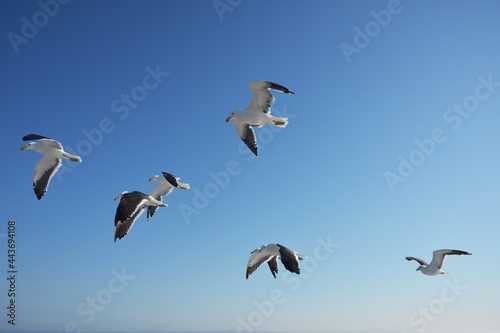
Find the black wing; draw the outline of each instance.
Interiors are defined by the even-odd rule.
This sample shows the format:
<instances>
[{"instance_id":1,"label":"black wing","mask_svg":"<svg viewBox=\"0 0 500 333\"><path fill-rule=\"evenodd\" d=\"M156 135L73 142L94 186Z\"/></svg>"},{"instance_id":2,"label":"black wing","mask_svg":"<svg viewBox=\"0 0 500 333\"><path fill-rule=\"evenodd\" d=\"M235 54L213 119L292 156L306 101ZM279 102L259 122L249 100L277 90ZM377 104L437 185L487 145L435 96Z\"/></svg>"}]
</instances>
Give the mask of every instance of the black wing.
<instances>
[{"instance_id":1,"label":"black wing","mask_svg":"<svg viewBox=\"0 0 500 333\"><path fill-rule=\"evenodd\" d=\"M144 209L139 209L128 219L124 221L119 221L116 226L115 229L114 240L116 243L116 239L122 239L128 232L137 219L142 213Z\"/></svg>"},{"instance_id":2,"label":"black wing","mask_svg":"<svg viewBox=\"0 0 500 333\"><path fill-rule=\"evenodd\" d=\"M300 274L299 261L298 257L295 253L295 252L279 244L276 244L279 246L280 250L280 254L281 260L286 269L293 273Z\"/></svg>"},{"instance_id":3,"label":"black wing","mask_svg":"<svg viewBox=\"0 0 500 333\"><path fill-rule=\"evenodd\" d=\"M156 212L158 208L158 206L148 206L147 209L147 217L148 219L153 216ZM156 195L158 196L154 197L156 200L161 201L162 201L162 199L161 195Z\"/></svg>"},{"instance_id":4,"label":"black wing","mask_svg":"<svg viewBox=\"0 0 500 333\"><path fill-rule=\"evenodd\" d=\"M428 266L427 262L422 259L415 257L408 256L404 258L409 261L413 260L417 261L420 265L424 266Z\"/></svg>"},{"instance_id":5,"label":"black wing","mask_svg":"<svg viewBox=\"0 0 500 333\"><path fill-rule=\"evenodd\" d=\"M125 221L134 215L136 211L140 208L139 206L141 202L147 195L137 191L133 191L135 192L126 193L122 196L115 215L115 227L119 222L123 222Z\"/></svg>"},{"instance_id":6,"label":"black wing","mask_svg":"<svg viewBox=\"0 0 500 333\"><path fill-rule=\"evenodd\" d=\"M50 139L50 138L43 136L35 134L28 134L21 139L24 141L28 141L44 139Z\"/></svg>"},{"instance_id":7,"label":"black wing","mask_svg":"<svg viewBox=\"0 0 500 333\"><path fill-rule=\"evenodd\" d=\"M250 125L246 124L245 123L243 128L240 137L242 140L251 151L257 156L258 156L258 147L255 134L253 129Z\"/></svg>"},{"instance_id":8,"label":"black wing","mask_svg":"<svg viewBox=\"0 0 500 333\"><path fill-rule=\"evenodd\" d=\"M269 260L268 263L270 269L274 277L275 279L278 272L278 258L279 257L275 256Z\"/></svg>"},{"instance_id":9,"label":"black wing","mask_svg":"<svg viewBox=\"0 0 500 333\"><path fill-rule=\"evenodd\" d=\"M114 240L123 238L127 234L129 230L132 226L137 218L142 214L143 210L143 205L140 203L148 196L141 192L135 191L134 192L126 193L122 196L115 215L115 236Z\"/></svg>"},{"instance_id":10,"label":"black wing","mask_svg":"<svg viewBox=\"0 0 500 333\"><path fill-rule=\"evenodd\" d=\"M267 81L269 85L269 88L274 90L283 92L284 93L290 94L294 94L294 92L287 88L279 84L269 81Z\"/></svg>"},{"instance_id":11,"label":"black wing","mask_svg":"<svg viewBox=\"0 0 500 333\"><path fill-rule=\"evenodd\" d=\"M177 177L171 174L166 172L162 172L162 173L167 181L173 186L176 187L178 187L178 184Z\"/></svg>"},{"instance_id":12,"label":"black wing","mask_svg":"<svg viewBox=\"0 0 500 333\"><path fill-rule=\"evenodd\" d=\"M157 209L157 206L148 206L147 209L147 217L148 219L154 215Z\"/></svg>"}]
</instances>

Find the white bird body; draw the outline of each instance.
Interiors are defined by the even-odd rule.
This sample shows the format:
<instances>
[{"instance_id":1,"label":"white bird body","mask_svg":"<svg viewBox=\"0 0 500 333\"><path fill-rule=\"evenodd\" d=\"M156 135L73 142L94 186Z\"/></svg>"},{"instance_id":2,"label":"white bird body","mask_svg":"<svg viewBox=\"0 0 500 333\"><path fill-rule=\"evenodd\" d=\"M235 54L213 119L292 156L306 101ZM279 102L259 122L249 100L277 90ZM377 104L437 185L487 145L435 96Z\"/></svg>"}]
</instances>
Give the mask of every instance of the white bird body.
<instances>
[{"instance_id":1,"label":"white bird body","mask_svg":"<svg viewBox=\"0 0 500 333\"><path fill-rule=\"evenodd\" d=\"M29 143L21 148L21 150L31 150L43 154L42 159L35 165L35 173L33 179L33 188L38 199L40 200L47 190L51 179L62 165L62 159L65 159L76 162L82 162L81 157L65 152L60 142L39 135L31 134L22 138L24 141L37 140Z\"/></svg>"},{"instance_id":2,"label":"white bird body","mask_svg":"<svg viewBox=\"0 0 500 333\"><path fill-rule=\"evenodd\" d=\"M37 142L31 142L25 146L20 149L24 150L29 149L35 151L44 155L50 156L59 159L65 159L77 162L82 162L81 157L74 155L68 153L64 151L62 145L58 142L54 140L48 139L44 139Z\"/></svg>"},{"instance_id":3,"label":"white bird body","mask_svg":"<svg viewBox=\"0 0 500 333\"><path fill-rule=\"evenodd\" d=\"M173 190L173 189L177 187L186 190L190 188L189 184L179 182L180 178L171 174L166 172L162 172L162 175L156 175L150 178L149 181L156 181L159 185L153 189L150 194L152 197L161 202L162 200L162 196L166 196L170 194ZM155 206L149 206L147 213L147 218L151 217L156 213L157 207Z\"/></svg>"},{"instance_id":4,"label":"white bird body","mask_svg":"<svg viewBox=\"0 0 500 333\"><path fill-rule=\"evenodd\" d=\"M261 127L264 125L274 125L277 118L270 115L261 111L257 111L249 109L245 110L237 110L232 113L234 114L233 118L237 118L239 123L244 123L249 125L253 127ZM287 122L286 118L279 118L283 123ZM280 125L281 127L285 127L287 125ZM237 126L237 122L235 122L235 126Z\"/></svg>"},{"instance_id":5,"label":"white bird body","mask_svg":"<svg viewBox=\"0 0 500 333\"><path fill-rule=\"evenodd\" d=\"M272 125L280 127L286 127L288 120L287 118L277 117L272 116L270 109L274 101L274 96L270 93L270 89L289 94L295 94L291 90L278 84L267 81L253 81L249 83L252 94L252 98L250 103L246 109L233 111L226 120L226 122L233 120L234 125L238 134L241 139L255 155L258 155L258 148L253 127L261 127L264 125Z\"/></svg>"},{"instance_id":6,"label":"white bird body","mask_svg":"<svg viewBox=\"0 0 500 333\"><path fill-rule=\"evenodd\" d=\"M423 260L419 258L415 257L406 257L405 259L409 261L413 260L417 261L420 265L416 270L426 275L432 276L439 275L447 273L441 270L441 269L447 255L471 255L471 253L464 251L458 250L444 249L441 250L437 250L433 252L433 256L432 261L428 264Z\"/></svg>"},{"instance_id":7,"label":"white bird body","mask_svg":"<svg viewBox=\"0 0 500 333\"><path fill-rule=\"evenodd\" d=\"M248 262L246 272L246 279L256 270L262 265L267 262L272 273L275 279L278 272L278 258L280 258L283 264L288 271L298 274L300 274L299 261L309 257L306 255L302 255L279 244L264 244L262 247L251 252L251 256Z\"/></svg>"}]
</instances>

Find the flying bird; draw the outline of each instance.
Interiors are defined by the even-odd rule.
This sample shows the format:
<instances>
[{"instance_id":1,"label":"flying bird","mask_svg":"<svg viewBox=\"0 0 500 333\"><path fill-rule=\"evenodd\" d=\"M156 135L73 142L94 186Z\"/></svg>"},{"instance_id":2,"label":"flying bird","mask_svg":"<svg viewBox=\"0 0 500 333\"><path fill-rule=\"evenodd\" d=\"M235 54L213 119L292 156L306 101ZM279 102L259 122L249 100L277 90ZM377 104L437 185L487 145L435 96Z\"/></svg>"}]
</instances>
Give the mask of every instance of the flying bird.
<instances>
[{"instance_id":1,"label":"flying bird","mask_svg":"<svg viewBox=\"0 0 500 333\"><path fill-rule=\"evenodd\" d=\"M153 198L161 202L162 200L162 196L166 196L170 194L174 188L180 188L186 190L190 188L189 184L179 182L180 178L176 176L166 172L162 172L162 175L156 175L150 178L149 181L155 181L160 184L152 190L150 194ZM149 206L147 210L147 218L152 217L155 213L158 206Z\"/></svg>"},{"instance_id":2,"label":"flying bird","mask_svg":"<svg viewBox=\"0 0 500 333\"><path fill-rule=\"evenodd\" d=\"M35 140L20 148L22 151L30 149L42 154L44 155L41 160L35 165L35 173L33 179L33 188L37 198L40 200L47 190L50 181L62 164L62 159L65 159L76 162L82 162L81 157L65 152L60 142L46 137L34 134L28 134L21 139L24 141L28 141Z\"/></svg>"},{"instance_id":3,"label":"flying bird","mask_svg":"<svg viewBox=\"0 0 500 333\"><path fill-rule=\"evenodd\" d=\"M423 260L419 258L407 256L405 259L409 261L413 260L417 261L420 265L416 270L421 272L426 275L438 275L447 273L443 271L442 272L441 268L447 255L471 255L471 253L465 251L457 250L445 249L440 250L433 251L433 256L432 260L429 264Z\"/></svg>"},{"instance_id":4,"label":"flying bird","mask_svg":"<svg viewBox=\"0 0 500 333\"><path fill-rule=\"evenodd\" d=\"M258 155L258 147L253 127L261 127L264 125L272 125L280 127L285 127L288 122L288 118L283 118L271 116L270 109L274 101L274 96L270 93L270 89L293 95L295 93L285 87L275 83L267 81L253 81L249 83L252 94L252 98L247 108L243 110L237 110L231 113L226 122L233 120L234 125L238 134L241 139L256 156Z\"/></svg>"},{"instance_id":5,"label":"flying bird","mask_svg":"<svg viewBox=\"0 0 500 333\"><path fill-rule=\"evenodd\" d=\"M248 262L246 272L246 279L263 264L267 262L272 273L275 279L278 272L278 257L281 258L281 261L287 270L300 275L299 261L309 257L306 255L302 255L279 244L264 244L262 247L251 252L251 256Z\"/></svg>"},{"instance_id":6,"label":"flying bird","mask_svg":"<svg viewBox=\"0 0 500 333\"><path fill-rule=\"evenodd\" d=\"M115 216L115 229L114 240L116 243L116 239L122 239L128 232L134 223L144 211L145 206L156 206L167 207L167 205L150 196L138 191L129 192L125 191L119 194L114 200L120 199Z\"/></svg>"}]
</instances>

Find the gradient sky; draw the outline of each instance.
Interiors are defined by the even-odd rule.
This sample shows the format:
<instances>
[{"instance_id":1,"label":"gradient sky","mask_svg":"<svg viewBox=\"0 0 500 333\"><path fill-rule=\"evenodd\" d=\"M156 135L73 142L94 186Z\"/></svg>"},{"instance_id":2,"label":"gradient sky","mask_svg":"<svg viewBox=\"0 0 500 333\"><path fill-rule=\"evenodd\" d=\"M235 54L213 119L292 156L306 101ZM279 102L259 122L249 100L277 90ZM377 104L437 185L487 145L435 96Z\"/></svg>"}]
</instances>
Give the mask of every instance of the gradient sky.
<instances>
[{"instance_id":1,"label":"gradient sky","mask_svg":"<svg viewBox=\"0 0 500 333\"><path fill-rule=\"evenodd\" d=\"M499 4L495 1L261 1L63 1L1 1L0 5L1 93L2 208L0 212L0 257L3 276L7 276L7 221L16 220L17 258L16 327L7 324L8 287L0 283L1 332L196 332L200 331L251 332L499 332L500 268L496 254L500 229L500 81ZM251 80L271 80L292 89L296 95L277 93L273 114L290 117L286 129L264 127L256 130L261 152L256 159L238 138L233 125L223 121L233 110L248 106ZM192 186L190 191L175 190L165 201L169 204L148 221L144 213L125 238L113 243L115 196L123 190L149 192L155 186L147 179L164 171L173 173ZM33 151L20 151L23 136L32 132L59 140L67 150L83 157L81 165L66 161L41 201L37 201L31 186L34 167L41 156ZM282 265L276 280L264 266L245 281L245 268L251 251L266 243L280 243L310 257L302 262L302 275L289 274ZM448 275L429 277L415 271L419 264L403 259L410 254L430 261L433 249L454 248L469 251L474 255L449 258L444 267Z\"/></svg>"}]
</instances>

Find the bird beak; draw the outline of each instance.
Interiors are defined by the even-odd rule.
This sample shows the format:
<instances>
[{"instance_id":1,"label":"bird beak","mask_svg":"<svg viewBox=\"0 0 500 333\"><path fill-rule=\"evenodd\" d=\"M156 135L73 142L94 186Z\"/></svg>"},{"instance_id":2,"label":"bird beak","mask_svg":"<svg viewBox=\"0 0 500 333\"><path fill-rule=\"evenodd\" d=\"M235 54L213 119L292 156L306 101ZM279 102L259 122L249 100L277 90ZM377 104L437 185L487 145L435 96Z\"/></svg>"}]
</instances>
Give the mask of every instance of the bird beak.
<instances>
[{"instance_id":1,"label":"bird beak","mask_svg":"<svg viewBox=\"0 0 500 333\"><path fill-rule=\"evenodd\" d=\"M152 181L154 178L155 177L151 177L148 181Z\"/></svg>"},{"instance_id":2,"label":"bird beak","mask_svg":"<svg viewBox=\"0 0 500 333\"><path fill-rule=\"evenodd\" d=\"M28 147L28 145L24 146L20 148L22 152L23 151L26 150Z\"/></svg>"},{"instance_id":3,"label":"bird beak","mask_svg":"<svg viewBox=\"0 0 500 333\"><path fill-rule=\"evenodd\" d=\"M115 197L114 200L115 201L121 196L119 195Z\"/></svg>"},{"instance_id":4,"label":"bird beak","mask_svg":"<svg viewBox=\"0 0 500 333\"><path fill-rule=\"evenodd\" d=\"M234 116L230 116L226 118L226 122L229 122L233 117Z\"/></svg>"}]
</instances>

